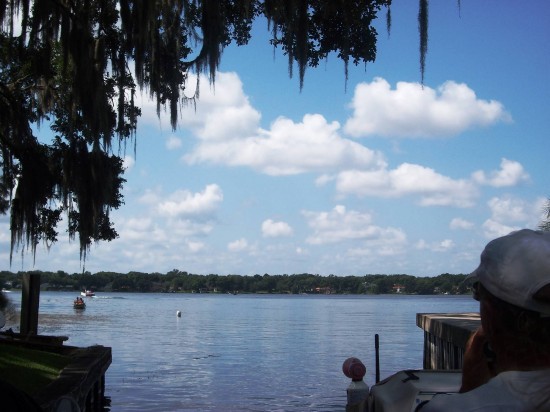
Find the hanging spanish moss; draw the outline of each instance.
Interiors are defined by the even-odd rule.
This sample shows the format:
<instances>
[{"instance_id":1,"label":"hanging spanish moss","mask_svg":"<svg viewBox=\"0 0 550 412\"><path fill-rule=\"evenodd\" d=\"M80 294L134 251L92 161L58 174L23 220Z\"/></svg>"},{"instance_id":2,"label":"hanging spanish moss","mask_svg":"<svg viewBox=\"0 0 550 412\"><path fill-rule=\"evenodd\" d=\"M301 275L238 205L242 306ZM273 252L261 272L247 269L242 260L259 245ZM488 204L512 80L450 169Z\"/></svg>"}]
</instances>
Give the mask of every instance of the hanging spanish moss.
<instances>
[{"instance_id":1,"label":"hanging spanish moss","mask_svg":"<svg viewBox=\"0 0 550 412\"><path fill-rule=\"evenodd\" d=\"M387 8L386 21L386 29L388 34L388 38L390 37L391 33L391 26L392 22L391 17L391 8L389 4Z\"/></svg>"},{"instance_id":2,"label":"hanging spanish moss","mask_svg":"<svg viewBox=\"0 0 550 412\"><path fill-rule=\"evenodd\" d=\"M262 13L267 17L272 36L271 42L274 47L281 47L288 60L288 73L292 77L294 64L298 67L300 88L303 88L305 72L307 67L317 67L320 61L326 59L330 53L335 53L344 65L344 73L347 81L348 66L350 62L356 65L360 62L366 63L375 61L376 55L376 46L377 34L376 30L372 25L382 7L387 7L391 4L391 0L354 1L344 0L320 0L316 1L294 0L265 0L261 9Z\"/></svg>"},{"instance_id":3,"label":"hanging spanish moss","mask_svg":"<svg viewBox=\"0 0 550 412\"><path fill-rule=\"evenodd\" d=\"M331 54L343 61L344 75L347 81L349 64L374 62L376 55L377 30L372 26L382 8L387 7L386 26L389 35L391 31L391 0L75 0L0 0L0 213L10 213L11 243L10 258L19 247L35 252L40 241L50 245L57 240L57 226L63 214L67 217L69 237L79 241L81 258L85 261L91 242L116 238L117 234L109 219L110 212L122 205L122 158L128 142L133 142L136 151L136 130L141 110L136 105L136 93L143 92L156 102L157 115L166 110L170 115L171 128L176 129L181 107L199 98L198 75L206 75L214 86L223 51L229 44L245 45L249 41L253 22L260 17L266 18L273 48L279 47L288 59L288 68L290 77L296 64L300 90L303 86L307 67L316 67ZM423 83L428 39L428 0L420 0L418 18L420 34L420 72ZM43 143L33 134L46 121L53 134L51 143Z\"/></svg>"},{"instance_id":4,"label":"hanging spanish moss","mask_svg":"<svg viewBox=\"0 0 550 412\"><path fill-rule=\"evenodd\" d=\"M421 83L424 83L425 68L425 64L426 56L428 49L428 0L420 0L419 3L418 21L420 38L420 46L419 50L420 54L420 61Z\"/></svg>"}]
</instances>

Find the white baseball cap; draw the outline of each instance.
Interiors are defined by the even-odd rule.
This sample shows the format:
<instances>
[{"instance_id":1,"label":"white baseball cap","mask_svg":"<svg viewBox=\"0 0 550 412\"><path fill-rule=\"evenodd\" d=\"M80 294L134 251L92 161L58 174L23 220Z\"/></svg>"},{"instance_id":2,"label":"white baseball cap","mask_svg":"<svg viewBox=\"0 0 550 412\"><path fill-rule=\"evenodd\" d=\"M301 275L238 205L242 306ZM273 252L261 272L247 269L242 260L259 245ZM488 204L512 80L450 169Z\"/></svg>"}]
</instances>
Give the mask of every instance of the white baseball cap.
<instances>
[{"instance_id":1,"label":"white baseball cap","mask_svg":"<svg viewBox=\"0 0 550 412\"><path fill-rule=\"evenodd\" d=\"M481 255L481 262L477 269L465 279L479 282L493 295L504 301L525 309L531 310L546 315L550 315L550 298L547 293L544 299L534 296L546 286L545 292L550 291L550 232L536 231L528 229L523 229L493 240L487 244Z\"/></svg>"}]
</instances>

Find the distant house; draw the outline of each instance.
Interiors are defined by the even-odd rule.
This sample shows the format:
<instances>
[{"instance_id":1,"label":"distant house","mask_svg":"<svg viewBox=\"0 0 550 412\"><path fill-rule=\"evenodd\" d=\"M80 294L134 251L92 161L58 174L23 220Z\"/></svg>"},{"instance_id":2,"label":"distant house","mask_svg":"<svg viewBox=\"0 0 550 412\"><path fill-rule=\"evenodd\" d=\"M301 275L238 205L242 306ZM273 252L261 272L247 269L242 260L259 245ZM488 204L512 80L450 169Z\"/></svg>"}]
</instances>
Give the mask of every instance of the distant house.
<instances>
[{"instance_id":1,"label":"distant house","mask_svg":"<svg viewBox=\"0 0 550 412\"><path fill-rule=\"evenodd\" d=\"M405 286L403 285L398 284L394 284L392 288L394 293L403 293L405 289Z\"/></svg>"},{"instance_id":2,"label":"distant house","mask_svg":"<svg viewBox=\"0 0 550 412\"><path fill-rule=\"evenodd\" d=\"M314 289L315 293L322 294L330 294L332 293L332 289L329 287L317 287Z\"/></svg>"}]
</instances>

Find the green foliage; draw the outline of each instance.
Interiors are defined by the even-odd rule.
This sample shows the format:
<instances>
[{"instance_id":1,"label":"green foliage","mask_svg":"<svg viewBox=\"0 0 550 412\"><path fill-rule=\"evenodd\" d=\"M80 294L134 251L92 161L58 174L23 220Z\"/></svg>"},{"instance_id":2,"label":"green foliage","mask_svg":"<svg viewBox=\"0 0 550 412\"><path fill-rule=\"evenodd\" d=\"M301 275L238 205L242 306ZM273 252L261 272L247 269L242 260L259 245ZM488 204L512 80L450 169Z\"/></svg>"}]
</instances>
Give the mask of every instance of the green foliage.
<instances>
[{"instance_id":1,"label":"green foliage","mask_svg":"<svg viewBox=\"0 0 550 412\"><path fill-rule=\"evenodd\" d=\"M41 288L48 290L78 290L91 289L97 292L105 291L122 292L170 292L225 293L330 294L420 294L424 295L439 294L463 294L469 292L469 287L464 282L466 275L441 274L435 277L417 277L401 274L388 275L372 274L361 276L321 276L317 274L269 275L242 276L233 274L225 276L214 274L204 275L192 274L172 269L167 274L131 272L124 274L114 272L82 273L67 274L61 271L55 272L32 271L41 276ZM9 281L16 287L20 284L23 273L1 272L3 282Z\"/></svg>"}]
</instances>

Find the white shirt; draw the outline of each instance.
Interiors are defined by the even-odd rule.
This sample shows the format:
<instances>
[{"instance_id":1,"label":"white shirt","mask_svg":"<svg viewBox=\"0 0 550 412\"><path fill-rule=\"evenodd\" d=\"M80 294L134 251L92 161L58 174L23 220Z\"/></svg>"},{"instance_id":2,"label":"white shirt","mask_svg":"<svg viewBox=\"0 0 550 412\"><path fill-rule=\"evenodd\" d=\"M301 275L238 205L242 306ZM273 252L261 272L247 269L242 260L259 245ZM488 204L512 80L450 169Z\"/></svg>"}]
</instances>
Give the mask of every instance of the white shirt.
<instances>
[{"instance_id":1,"label":"white shirt","mask_svg":"<svg viewBox=\"0 0 550 412\"><path fill-rule=\"evenodd\" d=\"M443 394L437 395L420 409L421 412L452 412L457 411L464 412L485 411L506 412L511 411L515 412L550 411L550 369L530 371L509 371L501 373L482 386L468 392L459 394Z\"/></svg>"}]
</instances>

